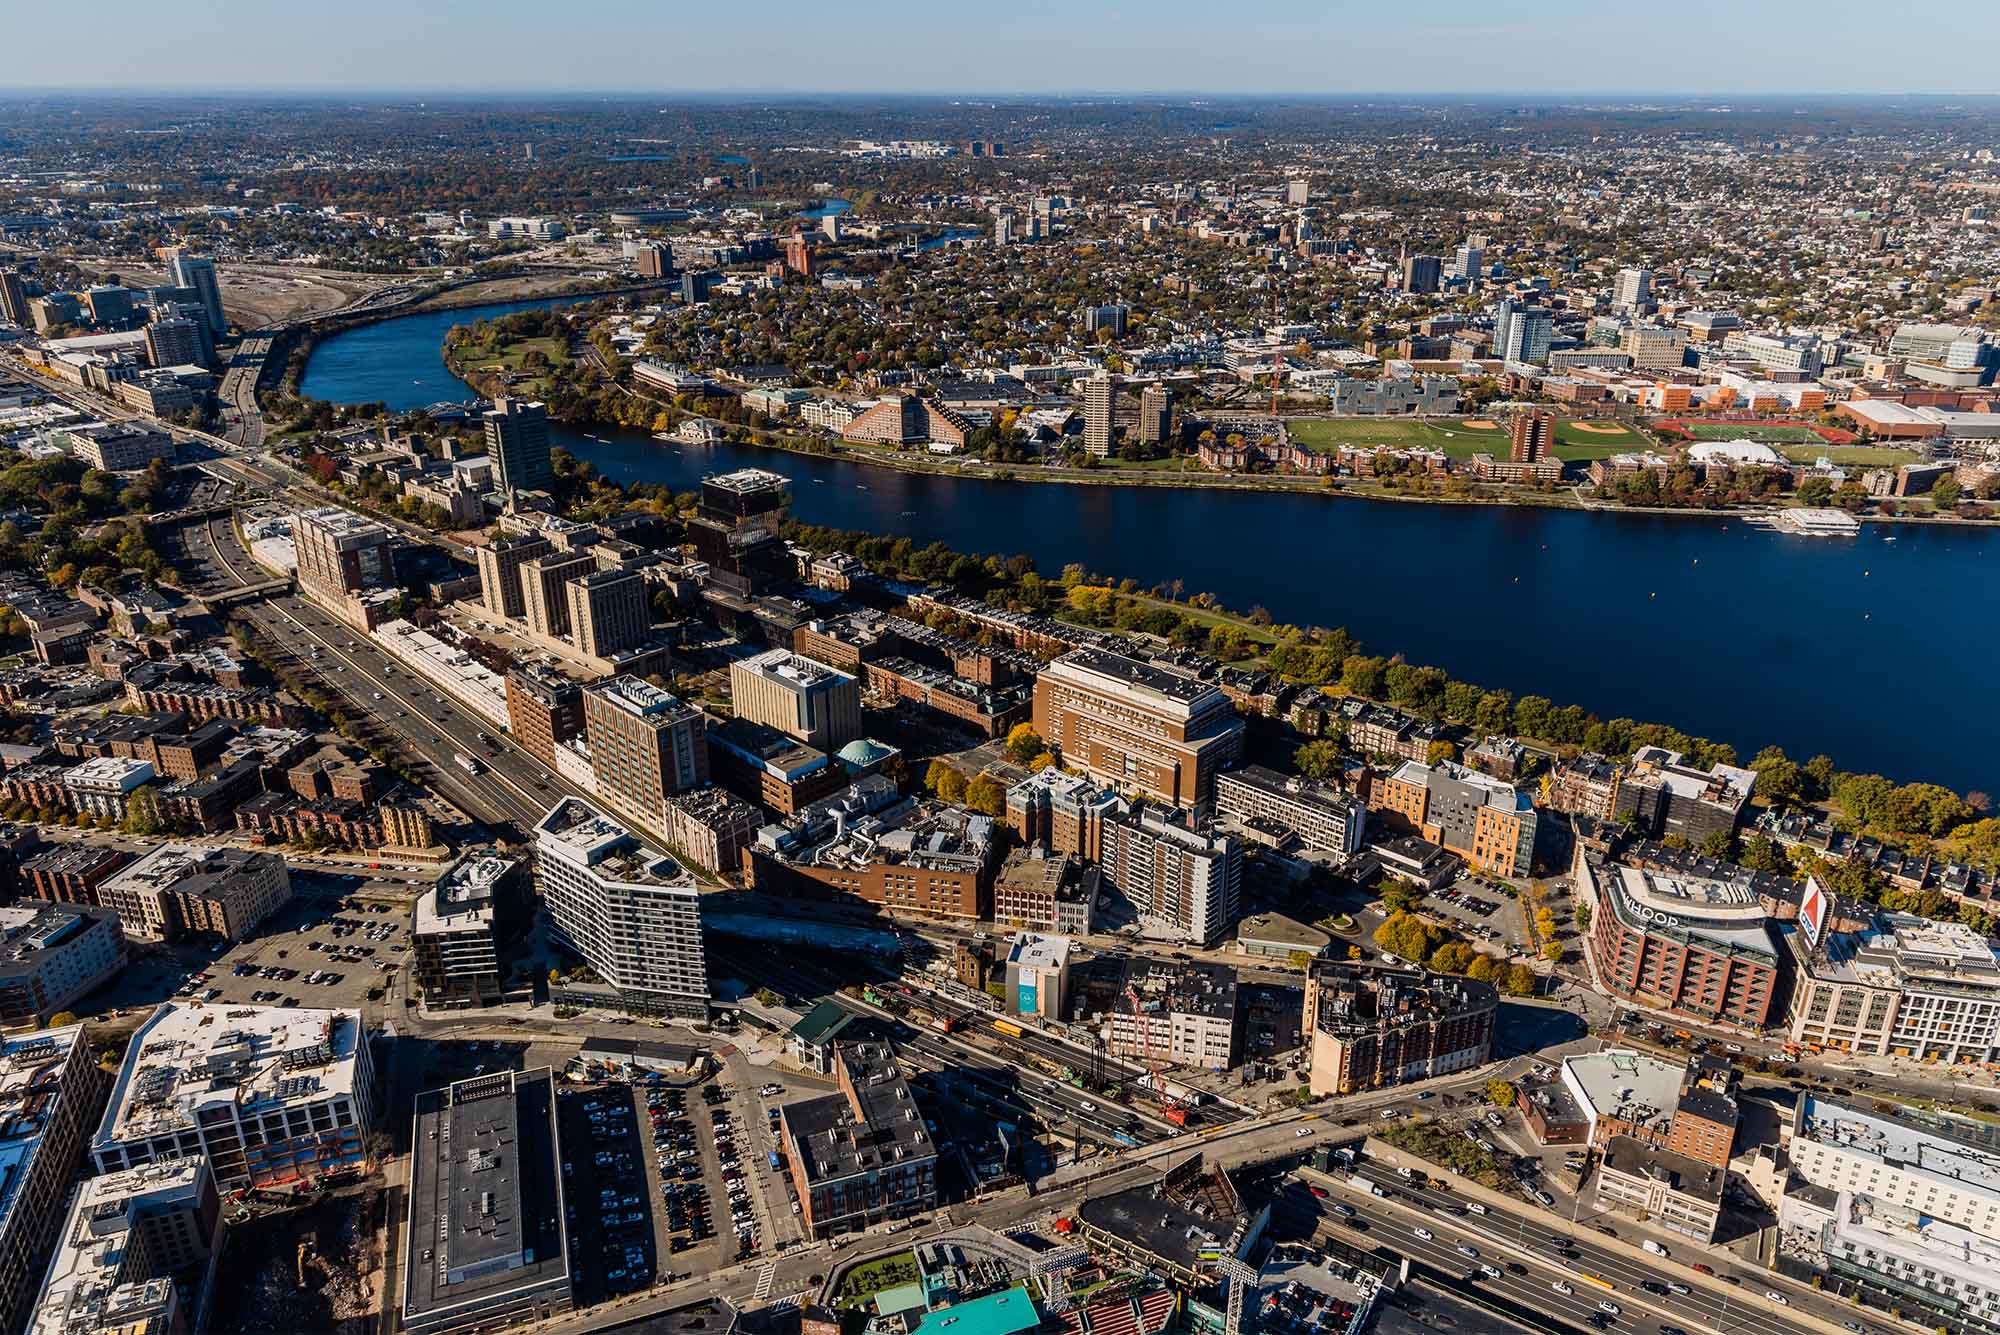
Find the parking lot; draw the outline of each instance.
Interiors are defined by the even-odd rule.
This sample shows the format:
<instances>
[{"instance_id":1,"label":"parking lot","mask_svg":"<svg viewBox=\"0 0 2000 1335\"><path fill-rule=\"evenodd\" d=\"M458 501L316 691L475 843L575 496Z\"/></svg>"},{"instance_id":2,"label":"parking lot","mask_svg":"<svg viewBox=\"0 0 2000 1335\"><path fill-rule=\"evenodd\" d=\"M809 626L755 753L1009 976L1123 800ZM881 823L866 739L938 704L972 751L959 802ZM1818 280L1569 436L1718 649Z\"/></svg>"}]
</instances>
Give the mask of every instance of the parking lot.
<instances>
[{"instance_id":1,"label":"parking lot","mask_svg":"<svg viewBox=\"0 0 2000 1335\"><path fill-rule=\"evenodd\" d=\"M655 1215L642 1166L646 1158L638 1134L632 1090L618 1084L567 1094L558 1099L566 1219L572 1258L572 1275L578 1307L653 1286L658 1276Z\"/></svg>"},{"instance_id":2,"label":"parking lot","mask_svg":"<svg viewBox=\"0 0 2000 1335\"><path fill-rule=\"evenodd\" d=\"M1471 941L1511 950L1525 946L1526 936L1517 901L1504 892L1473 878L1464 877L1454 884L1426 895L1422 905L1424 913L1440 920Z\"/></svg>"},{"instance_id":3,"label":"parking lot","mask_svg":"<svg viewBox=\"0 0 2000 1335\"><path fill-rule=\"evenodd\" d=\"M340 894L340 878L332 879L333 887L297 886L293 902L262 925L258 935L231 948L181 988L179 995L204 1001L313 1008L379 1006L395 991L396 973L410 962L408 887L395 887L403 901L359 893ZM295 883L324 879L299 876Z\"/></svg>"}]
</instances>

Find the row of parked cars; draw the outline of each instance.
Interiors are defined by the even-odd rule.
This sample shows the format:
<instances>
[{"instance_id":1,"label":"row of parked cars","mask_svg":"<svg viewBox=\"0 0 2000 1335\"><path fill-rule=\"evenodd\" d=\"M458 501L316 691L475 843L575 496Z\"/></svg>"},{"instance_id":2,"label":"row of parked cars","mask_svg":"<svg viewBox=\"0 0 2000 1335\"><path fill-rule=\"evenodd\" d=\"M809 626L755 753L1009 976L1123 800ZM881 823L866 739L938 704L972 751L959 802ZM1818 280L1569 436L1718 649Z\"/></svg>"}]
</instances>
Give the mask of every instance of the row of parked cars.
<instances>
[{"instance_id":1,"label":"row of parked cars","mask_svg":"<svg viewBox=\"0 0 2000 1335\"><path fill-rule=\"evenodd\" d=\"M744 1259L756 1250L758 1245L757 1223L749 1194L749 1181L738 1154L734 1119L725 1105L726 1095L718 1084L704 1088L704 1098L708 1105L718 1160L731 1210L731 1220L738 1246L737 1259Z\"/></svg>"},{"instance_id":2,"label":"row of parked cars","mask_svg":"<svg viewBox=\"0 0 2000 1335\"><path fill-rule=\"evenodd\" d=\"M646 1097L648 1115L653 1131L653 1140L662 1204L670 1232L669 1247L676 1254L714 1237L706 1188L703 1183L699 1149L687 1114L685 1093L677 1089L649 1088Z\"/></svg>"},{"instance_id":3,"label":"row of parked cars","mask_svg":"<svg viewBox=\"0 0 2000 1335\"><path fill-rule=\"evenodd\" d=\"M602 1238L594 1253L595 1262L604 1266L603 1278L608 1289L624 1290L652 1283L652 1275L648 1260L649 1222L642 1198L627 1186L635 1167L631 1142L631 1105L621 1092L590 1098L583 1106L588 1125L593 1180L598 1184L593 1221ZM569 1193L568 1220L573 1234L579 1221L575 1193ZM566 1160L562 1168L566 1176L574 1176L575 1162Z\"/></svg>"}]
</instances>

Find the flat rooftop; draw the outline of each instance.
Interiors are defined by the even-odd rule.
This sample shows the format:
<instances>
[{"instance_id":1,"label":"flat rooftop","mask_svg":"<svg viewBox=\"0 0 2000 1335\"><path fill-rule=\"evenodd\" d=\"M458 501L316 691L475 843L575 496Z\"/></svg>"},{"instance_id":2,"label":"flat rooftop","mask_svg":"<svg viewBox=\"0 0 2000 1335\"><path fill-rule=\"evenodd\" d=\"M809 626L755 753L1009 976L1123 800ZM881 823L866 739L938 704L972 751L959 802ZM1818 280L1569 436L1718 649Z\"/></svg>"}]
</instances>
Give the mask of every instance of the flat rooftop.
<instances>
[{"instance_id":1,"label":"flat rooftop","mask_svg":"<svg viewBox=\"0 0 2000 1335\"><path fill-rule=\"evenodd\" d=\"M159 891L171 888L195 896L218 896L230 882L271 861L276 855L243 849L208 845L162 844L111 876L99 890L136 890Z\"/></svg>"},{"instance_id":2,"label":"flat rooftop","mask_svg":"<svg viewBox=\"0 0 2000 1335\"><path fill-rule=\"evenodd\" d=\"M1061 656L1051 664L1050 668L1064 668L1120 684L1146 695L1157 697L1185 708L1221 695L1216 687L1189 674L1097 648L1079 648Z\"/></svg>"},{"instance_id":3,"label":"flat rooftop","mask_svg":"<svg viewBox=\"0 0 2000 1335\"><path fill-rule=\"evenodd\" d=\"M208 1172L205 1159L197 1156L165 1160L82 1180L67 1210L36 1308L24 1335L66 1335L78 1329L94 1332L112 1325L124 1303L145 1306L150 1298L164 1303L167 1294L120 1282L132 1233L128 1203L170 1205L195 1199ZM171 1286L169 1280L157 1277L148 1284Z\"/></svg>"},{"instance_id":4,"label":"flat rooftop","mask_svg":"<svg viewBox=\"0 0 2000 1335\"><path fill-rule=\"evenodd\" d=\"M860 1174L892 1171L937 1155L907 1083L887 1043L837 1044L837 1058L845 1063L857 1098L852 1104L844 1093L834 1093L781 1105L790 1147L809 1183L835 1181Z\"/></svg>"},{"instance_id":5,"label":"flat rooftop","mask_svg":"<svg viewBox=\"0 0 2000 1335\"><path fill-rule=\"evenodd\" d=\"M634 716L651 717L679 711L693 713L692 707L685 704L678 697L636 676L622 675L592 686L588 690L603 700Z\"/></svg>"},{"instance_id":6,"label":"flat rooftop","mask_svg":"<svg viewBox=\"0 0 2000 1335\"><path fill-rule=\"evenodd\" d=\"M50 903L29 899L0 907L0 978L30 972L38 966L40 956L69 942L88 930L96 923L116 915L109 909L64 903Z\"/></svg>"},{"instance_id":7,"label":"flat rooftop","mask_svg":"<svg viewBox=\"0 0 2000 1335\"><path fill-rule=\"evenodd\" d=\"M1014 939L1007 957L1007 963L1041 969L1061 968L1067 963L1073 944L1070 938L1062 936L1043 935L1023 932Z\"/></svg>"},{"instance_id":8,"label":"flat rooftop","mask_svg":"<svg viewBox=\"0 0 2000 1335\"><path fill-rule=\"evenodd\" d=\"M419 1094L415 1102L405 1256L405 1321L464 1304L492 1304L508 1294L569 1285L569 1268L553 1079L548 1067L519 1073L502 1071Z\"/></svg>"},{"instance_id":9,"label":"flat rooftop","mask_svg":"<svg viewBox=\"0 0 2000 1335\"><path fill-rule=\"evenodd\" d=\"M581 799L564 797L557 802L535 827L538 849L555 853L608 877L639 886L696 888L692 876L671 857L647 846L626 825Z\"/></svg>"},{"instance_id":10,"label":"flat rooftop","mask_svg":"<svg viewBox=\"0 0 2000 1335\"><path fill-rule=\"evenodd\" d=\"M1674 1190L1712 1205L1720 1205L1727 1171L1677 1152L1652 1146L1628 1136L1613 1136L1606 1146L1604 1162L1607 1169L1663 1181Z\"/></svg>"},{"instance_id":11,"label":"flat rooftop","mask_svg":"<svg viewBox=\"0 0 2000 1335\"><path fill-rule=\"evenodd\" d=\"M466 854L439 878L432 890L419 896L415 906L413 925L416 933L460 931L488 925L492 922L494 893L507 875L521 865L520 861L491 850Z\"/></svg>"},{"instance_id":12,"label":"flat rooftop","mask_svg":"<svg viewBox=\"0 0 2000 1335\"><path fill-rule=\"evenodd\" d=\"M364 1034L360 1011L249 1006L206 1006L169 1002L158 1007L133 1036L93 1143L110 1144L192 1131L205 1111L234 1105L240 1115L299 1106L354 1093L357 1057Z\"/></svg>"},{"instance_id":13,"label":"flat rooftop","mask_svg":"<svg viewBox=\"0 0 2000 1335\"><path fill-rule=\"evenodd\" d=\"M1635 1124L1666 1123L1677 1109L1686 1068L1628 1049L1612 1049L1563 1059L1563 1083L1597 1117L1616 1116Z\"/></svg>"},{"instance_id":14,"label":"flat rooftop","mask_svg":"<svg viewBox=\"0 0 2000 1335\"><path fill-rule=\"evenodd\" d=\"M761 492L781 491L789 487L789 480L782 475L766 470L747 468L703 478L703 486L745 495Z\"/></svg>"},{"instance_id":15,"label":"flat rooftop","mask_svg":"<svg viewBox=\"0 0 2000 1335\"><path fill-rule=\"evenodd\" d=\"M1086 1225L1190 1272L1204 1268L1204 1254L1230 1254L1237 1229L1245 1222L1244 1208L1225 1170L1208 1168L1198 1150L1148 1182L1104 1195L1086 1198L1076 1212Z\"/></svg>"},{"instance_id":16,"label":"flat rooftop","mask_svg":"<svg viewBox=\"0 0 2000 1335\"><path fill-rule=\"evenodd\" d=\"M850 675L784 649L774 649L732 664L732 671L737 669L791 689L808 690L854 680Z\"/></svg>"},{"instance_id":17,"label":"flat rooftop","mask_svg":"<svg viewBox=\"0 0 2000 1335\"><path fill-rule=\"evenodd\" d=\"M1945 1180L1956 1186L2000 1194L2000 1128L1963 1118L1892 1105L1886 1113L1860 1103L1808 1094L1801 1097L1794 1112L1793 1138L1802 1137L1904 1170Z\"/></svg>"}]
</instances>

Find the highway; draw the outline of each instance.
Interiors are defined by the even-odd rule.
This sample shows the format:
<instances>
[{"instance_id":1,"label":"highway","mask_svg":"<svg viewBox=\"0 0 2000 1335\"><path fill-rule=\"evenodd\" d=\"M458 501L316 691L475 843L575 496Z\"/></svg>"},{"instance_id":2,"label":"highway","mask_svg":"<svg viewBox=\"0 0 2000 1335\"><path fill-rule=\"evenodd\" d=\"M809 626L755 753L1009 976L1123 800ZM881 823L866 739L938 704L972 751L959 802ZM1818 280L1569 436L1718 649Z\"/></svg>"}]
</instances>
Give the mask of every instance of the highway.
<instances>
[{"instance_id":1,"label":"highway","mask_svg":"<svg viewBox=\"0 0 2000 1335\"><path fill-rule=\"evenodd\" d=\"M1566 1219L1534 1212L1531 1207L1490 1207L1484 1217L1467 1211L1465 1197L1433 1186L1415 1186L1390 1163L1371 1159L1360 1164L1355 1174L1389 1194L1379 1198L1335 1175L1331 1198L1354 1209L1370 1224L1363 1238L1452 1273L1476 1275L1480 1261L1504 1268L1508 1260L1529 1267L1527 1277L1503 1271L1503 1279L1477 1278L1536 1308L1587 1322L1599 1301L1608 1299L1626 1309L1616 1328L1652 1331L1675 1327L1734 1335L1790 1335L1817 1327L1776 1309L1762 1297L1770 1289L1784 1292L1791 1306L1840 1326L1856 1319L1854 1309L1762 1271L1734 1264L1727 1253L1686 1240L1666 1244L1671 1257L1640 1261L1595 1239L1591 1225L1573 1229ZM1669 1282L1690 1288L1688 1295L1646 1291L1647 1283L1663 1289ZM1715 1277L1701 1275L1688 1267L1696 1257L1716 1270ZM1463 1244L1482 1252L1477 1261L1456 1251ZM1576 1291L1565 1296L1551 1287L1558 1278ZM1635 1245L1640 1229L1628 1223L1626 1239ZM1407 1166L1423 1167L1414 1155L1397 1155ZM1632 1323L1641 1311L1650 1311L1650 1325ZM1435 1241L1416 1236L1417 1226L1433 1232ZM1857 1322L1870 1335L1883 1328ZM1337 1214L1328 1222L1343 1225Z\"/></svg>"},{"instance_id":2,"label":"highway","mask_svg":"<svg viewBox=\"0 0 2000 1335\"><path fill-rule=\"evenodd\" d=\"M447 698L383 653L364 635L296 596L278 596L244 606L243 613L266 639L265 650L288 654L301 670L313 674L354 707L355 714L384 730L399 748L429 765L428 783L480 821L513 826L524 835L567 788L557 777L511 744L496 726ZM189 558L206 568L210 579L192 592L260 583L269 578L243 551L227 514L180 528ZM470 776L455 761L458 753L478 758L485 772ZM487 731L494 740L482 743L479 732Z\"/></svg>"}]
</instances>

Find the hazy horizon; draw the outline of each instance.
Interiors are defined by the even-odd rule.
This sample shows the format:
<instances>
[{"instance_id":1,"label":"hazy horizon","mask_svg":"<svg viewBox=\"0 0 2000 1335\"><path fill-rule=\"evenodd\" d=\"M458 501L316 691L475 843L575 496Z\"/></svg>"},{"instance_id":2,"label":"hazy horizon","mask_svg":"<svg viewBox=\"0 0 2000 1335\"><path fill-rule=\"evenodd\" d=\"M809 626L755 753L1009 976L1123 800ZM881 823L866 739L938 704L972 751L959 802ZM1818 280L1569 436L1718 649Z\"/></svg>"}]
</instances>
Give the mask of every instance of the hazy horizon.
<instances>
[{"instance_id":1,"label":"hazy horizon","mask_svg":"<svg viewBox=\"0 0 2000 1335\"><path fill-rule=\"evenodd\" d=\"M1954 13L1948 42L1933 23L1887 24L1878 5L1796 0L1690 0L1678 10L1619 10L1579 0L1543 0L1506 7L1440 0L1420 12L1289 0L1244 0L1228 11L1186 0L1161 0L1125 18L1116 7L1024 0L1008 11L960 10L908 0L866 0L843 7L779 0L753 10L663 8L636 0L580 0L556 12L518 0L493 0L474 11L357 0L334 10L283 9L219 0L198 10L107 0L92 10L92 30L118 37L65 65L64 52L83 48L68 10L22 9L7 20L18 52L43 54L41 65L16 64L14 93L666 96L1217 97L1692 97L1991 96L2000 91L1989 55L2000 43L2000 5Z\"/></svg>"}]
</instances>

